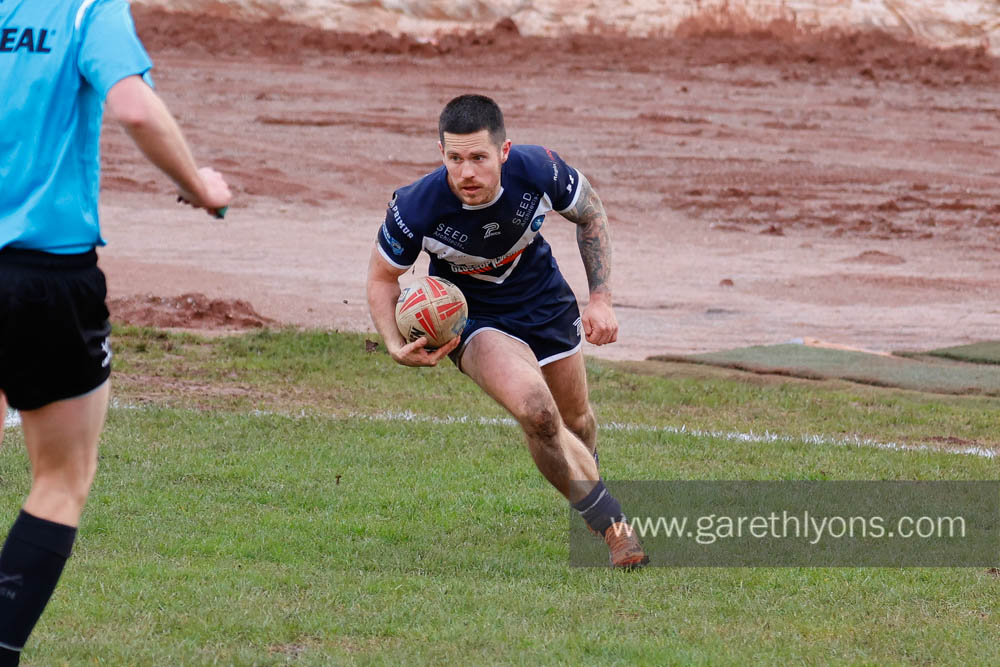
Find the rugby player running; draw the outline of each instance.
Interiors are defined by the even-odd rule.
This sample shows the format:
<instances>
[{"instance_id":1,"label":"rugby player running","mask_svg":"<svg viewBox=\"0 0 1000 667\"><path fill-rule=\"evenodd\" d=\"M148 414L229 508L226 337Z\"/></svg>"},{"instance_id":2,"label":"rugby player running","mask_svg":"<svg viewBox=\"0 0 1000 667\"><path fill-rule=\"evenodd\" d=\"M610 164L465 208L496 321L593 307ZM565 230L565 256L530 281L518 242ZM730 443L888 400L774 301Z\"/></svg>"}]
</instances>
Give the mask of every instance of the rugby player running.
<instances>
[{"instance_id":1,"label":"rugby player running","mask_svg":"<svg viewBox=\"0 0 1000 667\"><path fill-rule=\"evenodd\" d=\"M370 259L366 291L372 319L394 361L407 366L433 366L448 354L459 368L518 420L537 468L608 543L612 567L630 569L644 566L649 561L617 502L598 475L595 416L590 405L582 346L583 333L591 344L602 345L617 341L618 326L611 301L609 224L602 202L583 174L567 165L555 152L537 145L512 145L506 135L502 111L492 99L479 95L463 95L450 100L439 117L439 146L445 165L394 193ZM461 336L435 350L425 349L425 337L408 344L396 328L394 310L400 291L397 279L412 267L422 249L430 254L430 272L458 284L468 300L470 318ZM575 296L561 274L548 244L539 233L547 212L554 210L577 225L577 240L589 283L589 301L581 316Z\"/></svg>"},{"instance_id":2,"label":"rugby player running","mask_svg":"<svg viewBox=\"0 0 1000 667\"><path fill-rule=\"evenodd\" d=\"M23 436L32 468L31 490L0 551L0 667L18 664L23 646L52 595L76 538L77 526L96 471L98 442L107 410L111 354L105 279L97 264L96 246L104 245L98 222L99 142L104 106L118 120L148 159L174 180L184 201L218 216L232 197L223 176L208 168L198 168L175 120L147 81L152 63L136 35L127 0L62 0L58 1L0 0L0 267L0 440L7 401L21 412Z\"/></svg>"}]
</instances>

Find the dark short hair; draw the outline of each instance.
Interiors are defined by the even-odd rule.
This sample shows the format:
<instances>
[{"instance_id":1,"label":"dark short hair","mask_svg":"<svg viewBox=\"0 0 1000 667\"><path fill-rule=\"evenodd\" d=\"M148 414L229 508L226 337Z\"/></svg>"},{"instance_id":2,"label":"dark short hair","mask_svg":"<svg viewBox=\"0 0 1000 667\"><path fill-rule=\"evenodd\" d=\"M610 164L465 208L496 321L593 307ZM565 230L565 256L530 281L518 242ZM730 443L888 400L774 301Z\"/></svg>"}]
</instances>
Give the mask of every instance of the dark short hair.
<instances>
[{"instance_id":1,"label":"dark short hair","mask_svg":"<svg viewBox=\"0 0 1000 667\"><path fill-rule=\"evenodd\" d=\"M470 134L486 129L489 133L491 140L500 147L506 139L506 135L502 111L494 100L486 96L473 94L467 94L453 98L444 108L439 118L439 139L444 145L444 133L461 134Z\"/></svg>"}]
</instances>

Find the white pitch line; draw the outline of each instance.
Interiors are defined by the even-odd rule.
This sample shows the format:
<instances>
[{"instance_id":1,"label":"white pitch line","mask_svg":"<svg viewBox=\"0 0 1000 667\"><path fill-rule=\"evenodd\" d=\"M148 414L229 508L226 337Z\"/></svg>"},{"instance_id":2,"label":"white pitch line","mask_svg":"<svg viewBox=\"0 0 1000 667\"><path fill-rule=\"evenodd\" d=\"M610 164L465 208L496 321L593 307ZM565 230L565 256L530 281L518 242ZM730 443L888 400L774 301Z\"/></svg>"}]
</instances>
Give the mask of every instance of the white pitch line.
<instances>
[{"instance_id":1,"label":"white pitch line","mask_svg":"<svg viewBox=\"0 0 1000 667\"><path fill-rule=\"evenodd\" d=\"M730 431L710 431L682 426L655 426L614 422L599 424L599 429L618 431L648 433L664 433L701 438L709 438L734 442L773 443L804 443L818 446L861 447L894 451L935 452L948 454L977 456L990 459L1000 457L1000 450L980 447L944 448L932 445L885 442L854 436L835 438L813 434L798 436L788 436L766 431L762 433ZM326 415L335 419L358 419L388 422L414 422L446 425L453 424L498 425L513 427L517 426L516 421L510 418L459 416L433 417L404 411L371 414L349 413L344 416ZM17 427L20 423L20 418L16 411L11 410L4 421L5 427ZM303 410L298 416L259 410L252 410L252 415L273 415L299 418L307 416ZM144 409L145 406L122 404L112 399L111 409Z\"/></svg>"},{"instance_id":2,"label":"white pitch line","mask_svg":"<svg viewBox=\"0 0 1000 667\"><path fill-rule=\"evenodd\" d=\"M876 441L872 439L853 436L838 438L812 434L800 436L788 436L766 431L762 433L730 431L709 431L681 426L657 426L610 422L598 424L598 429L632 432L665 433L695 437L704 437L735 442L778 443L803 443L822 446L852 446L873 448L894 451L921 451L978 456L992 459L1000 456L1000 450L979 447L943 448L938 446ZM482 425L494 425L517 426L512 418L480 418L464 416L433 417L417 415L409 411L380 413L372 415L352 413L351 417L385 421L405 421L440 424L472 423Z\"/></svg>"},{"instance_id":3,"label":"white pitch line","mask_svg":"<svg viewBox=\"0 0 1000 667\"><path fill-rule=\"evenodd\" d=\"M947 448L930 445L919 445L891 442L882 442L857 436L838 438L812 434L800 436L787 436L766 431L762 433L743 432L707 431L674 426L652 427L637 425L610 423L605 428L629 431L633 430L663 432L721 439L729 441L772 443L778 442L787 443L804 442L808 444L827 446L855 446L897 451L926 451L978 456L986 458L995 458L1000 454L999 450L979 447Z\"/></svg>"}]
</instances>

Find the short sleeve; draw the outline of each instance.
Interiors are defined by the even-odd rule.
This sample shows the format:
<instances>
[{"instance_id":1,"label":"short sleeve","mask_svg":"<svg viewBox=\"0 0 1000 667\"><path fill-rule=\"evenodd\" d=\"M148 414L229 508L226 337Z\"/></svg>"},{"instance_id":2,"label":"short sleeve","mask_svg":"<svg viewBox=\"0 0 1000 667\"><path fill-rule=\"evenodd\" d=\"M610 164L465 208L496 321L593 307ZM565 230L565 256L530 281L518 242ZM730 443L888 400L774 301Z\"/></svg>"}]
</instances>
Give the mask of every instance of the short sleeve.
<instances>
[{"instance_id":1,"label":"short sleeve","mask_svg":"<svg viewBox=\"0 0 1000 667\"><path fill-rule=\"evenodd\" d=\"M98 0L89 6L85 2L82 6L77 28L82 36L78 60L79 69L82 75L98 93L102 100L117 82L131 75L141 75L151 84L148 73L152 66L152 62L137 35L128 2L124 0Z\"/></svg>"},{"instance_id":2,"label":"short sleeve","mask_svg":"<svg viewBox=\"0 0 1000 667\"><path fill-rule=\"evenodd\" d=\"M574 206L579 189L580 178L578 172L567 164L556 152L542 146L525 145L520 147L524 160L525 168L535 186L548 195L554 210L561 213Z\"/></svg>"},{"instance_id":3,"label":"short sleeve","mask_svg":"<svg viewBox=\"0 0 1000 667\"><path fill-rule=\"evenodd\" d=\"M416 262L422 247L422 239L418 238L404 220L398 196L394 196L388 206L386 216L378 234L377 242L380 253L387 262L399 269L406 269L410 267Z\"/></svg>"}]
</instances>

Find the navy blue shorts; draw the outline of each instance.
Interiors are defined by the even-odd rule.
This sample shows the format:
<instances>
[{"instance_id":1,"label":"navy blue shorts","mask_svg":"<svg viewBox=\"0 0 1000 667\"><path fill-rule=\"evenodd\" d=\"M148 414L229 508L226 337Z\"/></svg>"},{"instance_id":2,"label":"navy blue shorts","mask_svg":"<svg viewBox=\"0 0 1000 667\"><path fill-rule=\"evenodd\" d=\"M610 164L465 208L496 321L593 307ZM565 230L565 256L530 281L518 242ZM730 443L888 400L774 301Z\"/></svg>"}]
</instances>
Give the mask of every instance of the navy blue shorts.
<instances>
[{"instance_id":1,"label":"navy blue shorts","mask_svg":"<svg viewBox=\"0 0 1000 667\"><path fill-rule=\"evenodd\" d=\"M540 366L571 356L582 348L582 325L579 309L575 301L562 305L550 315L546 314L540 320L538 310L528 313L494 314L471 315L462 334L462 343L449 356L456 365L461 369L461 357L470 341L480 332L488 330L496 330L526 344L534 354Z\"/></svg>"},{"instance_id":2,"label":"navy blue shorts","mask_svg":"<svg viewBox=\"0 0 1000 667\"><path fill-rule=\"evenodd\" d=\"M109 378L111 353L109 339L111 328L107 317L105 276L97 266L96 251L69 256L36 251L5 248L0 250L0 390L6 395L11 406L23 410L37 409L53 402L86 394L103 384Z\"/></svg>"}]
</instances>

